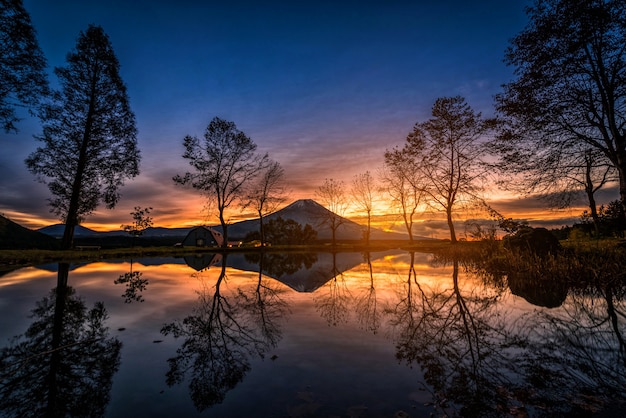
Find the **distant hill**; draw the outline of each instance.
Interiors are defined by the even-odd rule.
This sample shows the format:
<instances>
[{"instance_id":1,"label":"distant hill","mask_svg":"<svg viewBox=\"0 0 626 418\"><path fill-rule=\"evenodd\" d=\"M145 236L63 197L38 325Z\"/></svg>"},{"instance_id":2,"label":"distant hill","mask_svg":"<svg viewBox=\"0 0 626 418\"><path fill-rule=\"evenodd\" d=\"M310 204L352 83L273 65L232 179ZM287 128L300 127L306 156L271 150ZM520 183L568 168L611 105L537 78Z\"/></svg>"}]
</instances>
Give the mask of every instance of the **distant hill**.
<instances>
[{"instance_id":1,"label":"distant hill","mask_svg":"<svg viewBox=\"0 0 626 418\"><path fill-rule=\"evenodd\" d=\"M0 249L57 249L60 243L54 238L36 231L31 230L20 225L0 215Z\"/></svg>"},{"instance_id":2,"label":"distant hill","mask_svg":"<svg viewBox=\"0 0 626 418\"><path fill-rule=\"evenodd\" d=\"M57 238L62 238L64 233L65 225L63 224L56 224L52 225L38 229L37 231L44 234ZM75 227L74 237L81 237L94 236L100 234L99 232L90 229L79 225Z\"/></svg>"},{"instance_id":3,"label":"distant hill","mask_svg":"<svg viewBox=\"0 0 626 418\"><path fill-rule=\"evenodd\" d=\"M155 227L151 227L146 229L142 235L144 237L185 237L189 232L192 228L171 228ZM121 231L123 234L127 234L125 232Z\"/></svg>"},{"instance_id":4,"label":"distant hill","mask_svg":"<svg viewBox=\"0 0 626 418\"><path fill-rule=\"evenodd\" d=\"M142 236L147 238L156 237L185 237L192 228L174 228L150 227L145 230ZM124 236L130 236L128 233L122 230L109 231L105 232L99 232L79 225L75 229L74 238L99 237ZM60 238L63 236L65 224L56 224L50 226L44 227L38 230L40 232L53 237Z\"/></svg>"}]
</instances>

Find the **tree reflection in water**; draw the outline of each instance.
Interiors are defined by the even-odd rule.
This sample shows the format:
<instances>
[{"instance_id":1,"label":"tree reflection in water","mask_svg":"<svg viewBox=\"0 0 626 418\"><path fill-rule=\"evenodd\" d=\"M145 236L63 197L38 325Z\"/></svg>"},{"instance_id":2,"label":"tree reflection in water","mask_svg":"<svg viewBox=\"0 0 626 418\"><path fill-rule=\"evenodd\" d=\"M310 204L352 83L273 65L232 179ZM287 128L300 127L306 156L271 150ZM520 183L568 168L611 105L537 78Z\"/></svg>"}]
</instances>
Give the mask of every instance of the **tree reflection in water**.
<instances>
[{"instance_id":1,"label":"tree reflection in water","mask_svg":"<svg viewBox=\"0 0 626 418\"><path fill-rule=\"evenodd\" d=\"M343 272L338 269L337 262L337 252L332 252L332 263L329 271L320 270L313 273L325 278L330 277L328 281L316 291L314 299L315 305L322 318L326 320L329 326L335 326L348 321L350 310L351 295L343 276Z\"/></svg>"},{"instance_id":2,"label":"tree reflection in water","mask_svg":"<svg viewBox=\"0 0 626 418\"><path fill-rule=\"evenodd\" d=\"M481 278L484 287L480 289L459 286L459 262L452 259L452 279L447 286L433 287L420 282L411 258L408 279L398 303L389 307L390 322L395 331L398 358L410 364L419 364L437 406L446 414L469 416L499 416L518 413L533 416L575 415L580 416L608 413L626 405L626 348L624 341L626 314L624 307L625 285L611 280L605 285L585 283L570 287L567 299L559 309L537 309L524 313L516 319L509 318L499 302L505 289L496 285L500 280L496 277L490 279L488 272L476 270L476 266L465 266L468 279L471 271ZM555 296L545 294L540 300L563 299L562 293L569 285L562 282L543 286L542 293L554 288ZM514 274L516 288L528 288L533 284L519 283L524 277Z\"/></svg>"},{"instance_id":3,"label":"tree reflection in water","mask_svg":"<svg viewBox=\"0 0 626 418\"><path fill-rule=\"evenodd\" d=\"M106 406L109 401L112 379L120 364L121 341L110 337L105 323L107 315L104 305L98 301L90 311L85 305L84 301L77 297L73 288L68 286L69 264L61 263L58 267L57 287L51 291L50 296L43 298L32 312L33 322L24 334L14 337L10 346L3 348L0 354L0 410L4 416L14 416L25 417L104 416Z\"/></svg>"},{"instance_id":4,"label":"tree reflection in water","mask_svg":"<svg viewBox=\"0 0 626 418\"><path fill-rule=\"evenodd\" d=\"M570 289L570 296L567 303L559 311L543 310L528 325L528 340L529 348L520 359L520 364L525 372L527 381L535 388L535 402L548 406L553 410L570 404L573 410L587 413L602 412L609 404L626 406L626 347L624 343L624 333L626 329L626 310L624 304L626 286L612 282L602 284L597 282L592 284L579 283ZM576 388L569 392L563 391L563 387Z\"/></svg>"},{"instance_id":5,"label":"tree reflection in water","mask_svg":"<svg viewBox=\"0 0 626 418\"><path fill-rule=\"evenodd\" d=\"M177 338L184 338L183 343L176 352L176 356L168 360L169 366L166 379L168 385L180 384L189 376L189 392L196 408L200 411L223 401L227 392L241 382L250 368L250 361L252 356L264 357L268 350L275 347L281 337L281 333L278 322L286 312L288 306L280 298L279 291L264 280L262 274L259 274L257 283L249 288L239 288L234 292L224 291L223 287L227 281L226 268L228 255L224 255L219 276L214 286L206 286L199 294L199 299L192 315L164 326L161 331L165 336L170 334Z\"/></svg>"},{"instance_id":6,"label":"tree reflection in water","mask_svg":"<svg viewBox=\"0 0 626 418\"><path fill-rule=\"evenodd\" d=\"M309 270L317 260L317 255L314 253L298 253L294 252L278 253L268 253L262 252L260 253L253 253L245 254L245 259L253 263L259 264L259 271L274 279L281 280L284 276L293 274L303 269Z\"/></svg>"},{"instance_id":7,"label":"tree reflection in water","mask_svg":"<svg viewBox=\"0 0 626 418\"><path fill-rule=\"evenodd\" d=\"M133 271L133 261L131 258L130 263L130 271L121 275L114 281L114 284L125 284L126 288L124 293L122 296L126 303L139 302L144 302L143 293L149 283L149 280L143 278L143 273L139 271Z\"/></svg>"},{"instance_id":8,"label":"tree reflection in water","mask_svg":"<svg viewBox=\"0 0 626 418\"><path fill-rule=\"evenodd\" d=\"M424 373L424 379L432 387L434 403L444 411L449 407L448 401L461 406L460 414L466 416L496 416L502 413L503 409L512 407L507 389L511 384L508 373L513 355L513 348L517 345L499 311L497 302L502 293L500 289L473 289L463 292L459 284L459 262L453 261L452 282L435 288L420 282L414 268L412 255L404 296L399 304L390 310L393 325L396 330L397 358L410 364L415 363L420 365Z\"/></svg>"},{"instance_id":9,"label":"tree reflection in water","mask_svg":"<svg viewBox=\"0 0 626 418\"><path fill-rule=\"evenodd\" d=\"M368 288L360 295L355 296L355 312L357 316L357 320L362 328L375 334L376 334L381 326L382 318L382 313L379 311L375 285L373 268L371 260L371 254L368 252L363 255L368 268L370 283Z\"/></svg>"}]
</instances>

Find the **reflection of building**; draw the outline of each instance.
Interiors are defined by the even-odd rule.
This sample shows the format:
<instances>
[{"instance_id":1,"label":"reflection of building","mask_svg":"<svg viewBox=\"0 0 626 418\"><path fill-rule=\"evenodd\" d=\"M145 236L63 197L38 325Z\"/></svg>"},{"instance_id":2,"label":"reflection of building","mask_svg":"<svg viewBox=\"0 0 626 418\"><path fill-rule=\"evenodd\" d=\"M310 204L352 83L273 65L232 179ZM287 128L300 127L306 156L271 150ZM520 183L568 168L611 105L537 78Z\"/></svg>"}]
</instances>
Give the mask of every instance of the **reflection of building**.
<instances>
[{"instance_id":1,"label":"reflection of building","mask_svg":"<svg viewBox=\"0 0 626 418\"><path fill-rule=\"evenodd\" d=\"M222 259L221 254L213 253L211 254L201 254L185 256L184 260L186 264L197 271L200 271L211 266L219 263Z\"/></svg>"},{"instance_id":2,"label":"reflection of building","mask_svg":"<svg viewBox=\"0 0 626 418\"><path fill-rule=\"evenodd\" d=\"M211 246L221 246L223 242L223 237L220 232L214 230L210 228L204 226L200 226L194 228L189 232L185 238L182 243L183 246L194 246L198 247Z\"/></svg>"}]
</instances>

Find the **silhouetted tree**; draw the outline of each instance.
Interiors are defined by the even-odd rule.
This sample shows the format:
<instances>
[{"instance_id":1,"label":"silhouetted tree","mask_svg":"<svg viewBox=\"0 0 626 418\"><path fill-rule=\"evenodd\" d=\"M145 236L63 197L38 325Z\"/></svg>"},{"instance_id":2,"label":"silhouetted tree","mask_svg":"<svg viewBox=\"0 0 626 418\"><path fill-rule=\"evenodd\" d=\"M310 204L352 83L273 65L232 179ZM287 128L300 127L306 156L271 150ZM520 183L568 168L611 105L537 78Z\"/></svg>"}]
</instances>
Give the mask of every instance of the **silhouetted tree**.
<instances>
[{"instance_id":1,"label":"silhouetted tree","mask_svg":"<svg viewBox=\"0 0 626 418\"><path fill-rule=\"evenodd\" d=\"M264 222L264 216L276 210L285 200L286 188L284 182L284 171L278 162L267 162L267 166L262 169L258 175L256 181L249 190L247 198L259 216L259 232L261 245L265 245Z\"/></svg>"},{"instance_id":2,"label":"silhouetted tree","mask_svg":"<svg viewBox=\"0 0 626 418\"><path fill-rule=\"evenodd\" d=\"M575 142L547 144L543 147L538 147L536 142L529 140L534 135L543 135L543 134L509 126L504 126L496 139L489 144L490 151L499 157L495 166L503 175L498 183L505 188L526 195L536 195L547 202L551 207L562 208L568 207L578 196L585 195L597 233L599 228L595 196L596 192L608 183L617 180L616 171L603 154L587 145Z\"/></svg>"},{"instance_id":3,"label":"silhouetted tree","mask_svg":"<svg viewBox=\"0 0 626 418\"><path fill-rule=\"evenodd\" d=\"M317 239L317 233L308 223L304 227L292 219L284 219L281 217L269 220L265 228L265 232L266 242L278 245L296 245L309 244L313 242ZM246 236L246 240L254 239L257 235L256 232Z\"/></svg>"},{"instance_id":4,"label":"silhouetted tree","mask_svg":"<svg viewBox=\"0 0 626 418\"><path fill-rule=\"evenodd\" d=\"M597 214L599 228L601 233L607 236L615 236L623 238L626 227L626 216L620 200L616 200L609 202L605 205L601 205ZM592 222L594 222L592 216L586 211L584 211L581 217L583 223L589 223L589 218L592 218Z\"/></svg>"},{"instance_id":5,"label":"silhouetted tree","mask_svg":"<svg viewBox=\"0 0 626 418\"><path fill-rule=\"evenodd\" d=\"M351 194L352 197L357 206L366 213L367 219L367 229L365 233L365 240L367 245L369 245L371 230L371 220L374 198L374 193L376 189L376 184L374 179L369 171L365 171L367 172L355 175L352 181Z\"/></svg>"},{"instance_id":6,"label":"silhouetted tree","mask_svg":"<svg viewBox=\"0 0 626 418\"><path fill-rule=\"evenodd\" d=\"M340 181L331 178L327 178L323 184L319 186L316 192L316 195L322 205L325 206L328 211L320 221L321 224L325 224L331 229L333 246L336 242L336 231L345 221L344 214L347 206L344 183Z\"/></svg>"},{"instance_id":7,"label":"silhouetted tree","mask_svg":"<svg viewBox=\"0 0 626 418\"><path fill-rule=\"evenodd\" d=\"M0 409L2 416L29 417L104 416L110 397L112 379L120 364L121 341L111 337L105 323L108 315L103 304L98 301L90 311L68 284L69 264L60 263L59 268L57 286L50 294L38 303L33 312L34 321L23 335L15 337L10 345L0 350Z\"/></svg>"},{"instance_id":8,"label":"silhouetted tree","mask_svg":"<svg viewBox=\"0 0 626 418\"><path fill-rule=\"evenodd\" d=\"M486 175L481 165L484 150L481 141L495 126L495 121L482 118L481 114L474 112L464 98L458 96L437 99L432 109L432 118L424 122L415 124L413 131L408 135L402 154L413 160L413 166L422 173L423 189L431 206L445 212L452 243L456 242L456 235L453 220L454 209L462 202L477 199L482 188L480 183Z\"/></svg>"},{"instance_id":9,"label":"silhouetted tree","mask_svg":"<svg viewBox=\"0 0 626 418\"><path fill-rule=\"evenodd\" d=\"M518 146L523 150L534 148L540 152L548 152L558 156L561 151L595 149L614 166L618 174L622 205L626 205L626 54L626 4L622 1L588 0L537 0L527 11L530 21L526 28L513 39L506 55L506 63L515 67L516 80L507 84L503 93L497 96L497 109L506 120L511 134L504 137L512 149Z\"/></svg>"},{"instance_id":10,"label":"silhouetted tree","mask_svg":"<svg viewBox=\"0 0 626 418\"><path fill-rule=\"evenodd\" d=\"M415 166L416 162L413 158L405 154L402 149L395 148L386 151L384 156L385 160L384 166L381 172L381 178L383 185L383 190L388 194L391 199L392 205L401 216L411 243L414 238L413 233L414 219L423 200L425 187L422 175L417 166Z\"/></svg>"},{"instance_id":11,"label":"silhouetted tree","mask_svg":"<svg viewBox=\"0 0 626 418\"><path fill-rule=\"evenodd\" d=\"M119 189L126 179L138 175L140 155L137 147L135 118L130 108L126 88L119 74L119 64L109 39L101 27L90 25L86 31L80 33L75 49L67 55L67 67L57 67L55 71L61 86L61 91L54 92L52 102L43 109L43 135L37 138L44 143L25 160L29 170L47 185L54 197L50 201L51 211L61 217L65 224L62 247L66 249L72 246L75 227L103 201L107 208L113 208L120 198Z\"/></svg>"},{"instance_id":12,"label":"silhouetted tree","mask_svg":"<svg viewBox=\"0 0 626 418\"><path fill-rule=\"evenodd\" d=\"M152 227L153 223L152 217L148 216L153 208L151 207L147 207L142 209L140 206L135 206L134 211L130 213L133 219L133 223L129 225L124 225L124 224L120 226L124 231L132 235L133 239L133 245L137 236L141 236L147 228Z\"/></svg>"},{"instance_id":13,"label":"silhouetted tree","mask_svg":"<svg viewBox=\"0 0 626 418\"><path fill-rule=\"evenodd\" d=\"M43 96L48 95L48 83L45 71L46 61L36 39L36 33L32 25L30 17L23 5L22 0L1 0L0 5L0 123L6 132L17 131L14 123L20 120L15 113L15 107L22 105L32 110L38 106Z\"/></svg>"},{"instance_id":14,"label":"silhouetted tree","mask_svg":"<svg viewBox=\"0 0 626 418\"><path fill-rule=\"evenodd\" d=\"M176 184L189 185L207 195L210 199L214 199L218 210L218 215L223 232L224 239L223 246L228 247L228 223L225 211L237 202L244 203L247 184L258 175L259 171L267 167L269 162L267 154L261 155L256 153L256 144L244 133L236 128L236 124L216 117L211 120L205 131L203 140L188 135L184 138L183 143L185 150L183 156L193 168L195 172L187 172L184 176L176 175L173 179Z\"/></svg>"}]
</instances>

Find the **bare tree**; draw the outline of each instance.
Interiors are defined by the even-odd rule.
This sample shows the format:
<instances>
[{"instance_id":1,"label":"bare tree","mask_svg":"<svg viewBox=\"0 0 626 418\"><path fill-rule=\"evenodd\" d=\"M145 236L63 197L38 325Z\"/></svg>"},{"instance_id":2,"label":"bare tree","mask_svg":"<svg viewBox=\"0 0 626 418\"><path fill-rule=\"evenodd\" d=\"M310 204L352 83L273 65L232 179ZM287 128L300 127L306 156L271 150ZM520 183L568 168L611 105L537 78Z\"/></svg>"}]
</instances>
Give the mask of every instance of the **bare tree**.
<instances>
[{"instance_id":1,"label":"bare tree","mask_svg":"<svg viewBox=\"0 0 626 418\"><path fill-rule=\"evenodd\" d=\"M188 135L184 138L183 143L185 150L183 156L193 168L194 172L187 172L184 176L176 175L173 179L176 184L189 185L205 194L216 203L224 237L223 246L228 246L228 238L226 210L236 203L245 203L246 185L257 176L260 169L267 166L268 156L256 154L256 144L244 133L236 128L235 123L215 117L211 121L205 131L203 140Z\"/></svg>"},{"instance_id":2,"label":"bare tree","mask_svg":"<svg viewBox=\"0 0 626 418\"><path fill-rule=\"evenodd\" d=\"M495 128L495 121L482 118L481 114L474 112L462 96L437 99L432 109L432 118L422 123L417 123L408 137L402 152L406 157L412 159L415 168L422 174L420 178L424 181L424 189L430 206L445 211L451 242L457 242L453 218L453 213L460 202L476 199L482 189L480 182L486 175L481 164L484 148L481 142L485 135Z\"/></svg>"},{"instance_id":3,"label":"bare tree","mask_svg":"<svg viewBox=\"0 0 626 418\"><path fill-rule=\"evenodd\" d=\"M368 170L364 173L358 174L353 177L351 191L351 196L358 207L366 213L367 217L367 229L365 233L365 237L366 245L369 245L371 233L371 221L374 197L374 195L376 188L376 181Z\"/></svg>"},{"instance_id":4,"label":"bare tree","mask_svg":"<svg viewBox=\"0 0 626 418\"><path fill-rule=\"evenodd\" d=\"M406 155L402 150L396 148L385 151L385 164L381 174L383 189L390 197L393 205L401 216L411 243L413 242L414 238L413 232L414 220L424 196L424 186L420 176L422 175L415 165L414 159Z\"/></svg>"},{"instance_id":5,"label":"bare tree","mask_svg":"<svg viewBox=\"0 0 626 418\"><path fill-rule=\"evenodd\" d=\"M533 6L526 10L530 20L527 27L513 39L504 60L515 69L516 79L506 85L503 93L497 96L497 109L513 131L523 133L503 138L523 148L533 147L538 150L575 149L585 153L587 148L597 150L614 166L618 175L621 204L626 207L626 3L622 1L591 0L587 1L553 0L536 0Z\"/></svg>"},{"instance_id":6,"label":"bare tree","mask_svg":"<svg viewBox=\"0 0 626 418\"><path fill-rule=\"evenodd\" d=\"M510 119L502 126L498 135L489 145L490 152L499 157L494 166L502 175L498 183L505 188L524 195L536 195L547 202L550 207L561 208L569 207L575 199L582 195L586 197L588 206L598 233L598 220L595 193L608 184L618 180L615 168L599 150L582 143L572 141L554 142L547 142L542 146L538 146L540 139L530 140L536 135L544 136L542 133L519 126L513 126L513 122Z\"/></svg>"},{"instance_id":7,"label":"bare tree","mask_svg":"<svg viewBox=\"0 0 626 418\"><path fill-rule=\"evenodd\" d=\"M108 209L114 208L120 197L119 190L126 179L139 175L140 152L137 146L135 117L130 108L126 87L119 73L120 66L109 39L101 27L90 25L86 32L80 32L75 50L67 56L68 66L54 69L62 89L54 93L52 103L46 105L42 116L43 134L38 139L45 144L31 154L26 161L28 169L44 182L55 197L50 200L51 211L61 217L66 224L61 248L67 249L72 246L75 227L103 201Z\"/></svg>"},{"instance_id":8,"label":"bare tree","mask_svg":"<svg viewBox=\"0 0 626 418\"><path fill-rule=\"evenodd\" d=\"M316 195L322 205L326 207L329 211L321 221L322 224L326 224L331 229L333 246L336 242L336 231L345 221L344 215L347 208L346 196L345 191L345 186L343 182L328 177L323 184L318 188Z\"/></svg>"},{"instance_id":9,"label":"bare tree","mask_svg":"<svg viewBox=\"0 0 626 418\"><path fill-rule=\"evenodd\" d=\"M259 230L261 245L265 245L264 222L264 216L275 211L285 200L287 191L285 183L285 179L284 170L277 161L268 161L267 166L262 169L249 191L247 197L249 205L252 205L259 216Z\"/></svg>"}]
</instances>

